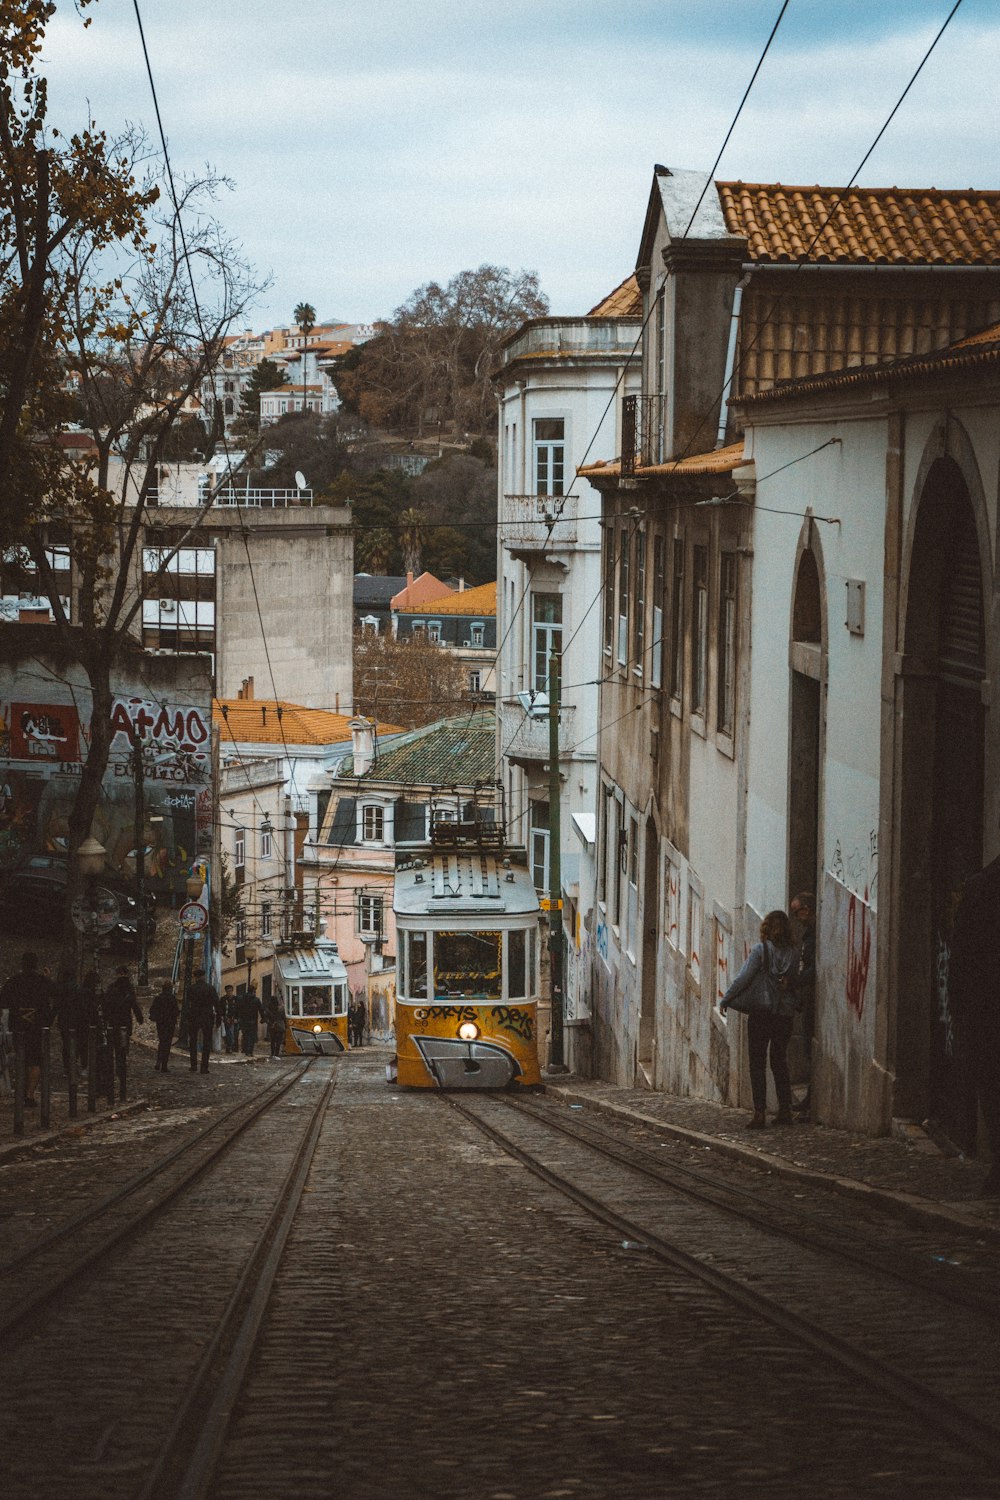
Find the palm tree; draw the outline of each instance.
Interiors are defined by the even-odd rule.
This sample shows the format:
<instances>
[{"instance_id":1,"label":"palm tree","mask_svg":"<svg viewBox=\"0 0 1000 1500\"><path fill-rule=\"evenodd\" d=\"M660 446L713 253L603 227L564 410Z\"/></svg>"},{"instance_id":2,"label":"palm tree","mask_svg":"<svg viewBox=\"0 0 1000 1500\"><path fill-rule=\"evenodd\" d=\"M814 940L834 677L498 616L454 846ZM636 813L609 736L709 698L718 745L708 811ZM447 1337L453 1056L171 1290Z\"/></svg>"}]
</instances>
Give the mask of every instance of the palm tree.
<instances>
[{"instance_id":1,"label":"palm tree","mask_svg":"<svg viewBox=\"0 0 1000 1500\"><path fill-rule=\"evenodd\" d=\"M400 528L400 538L404 553L404 570L418 576L420 570L420 558L424 521L423 513L414 506L402 511L399 516Z\"/></svg>"},{"instance_id":2,"label":"palm tree","mask_svg":"<svg viewBox=\"0 0 1000 1500\"><path fill-rule=\"evenodd\" d=\"M306 349L309 334L316 324L316 312L314 307L306 301L296 305L293 311L293 318L303 336L302 369L302 415L306 416Z\"/></svg>"}]
</instances>

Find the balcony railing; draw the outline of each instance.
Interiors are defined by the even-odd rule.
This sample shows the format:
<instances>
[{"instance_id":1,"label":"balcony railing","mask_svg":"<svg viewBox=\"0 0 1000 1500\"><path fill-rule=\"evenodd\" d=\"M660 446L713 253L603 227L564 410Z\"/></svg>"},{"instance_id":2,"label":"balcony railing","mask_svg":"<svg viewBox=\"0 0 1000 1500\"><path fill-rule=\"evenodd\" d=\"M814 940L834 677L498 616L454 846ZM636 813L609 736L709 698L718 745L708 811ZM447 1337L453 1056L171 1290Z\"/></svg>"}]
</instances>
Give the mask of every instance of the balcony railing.
<instances>
[{"instance_id":1,"label":"balcony railing","mask_svg":"<svg viewBox=\"0 0 1000 1500\"><path fill-rule=\"evenodd\" d=\"M636 468L663 462L665 457L665 399L664 395L648 396L631 395L624 398L622 406L622 440L621 473L623 477L634 474Z\"/></svg>"},{"instance_id":2,"label":"balcony railing","mask_svg":"<svg viewBox=\"0 0 1000 1500\"><path fill-rule=\"evenodd\" d=\"M559 497L553 496L504 494L501 518L501 540L508 551L515 553L538 552L555 547L576 546L579 497L574 494Z\"/></svg>"},{"instance_id":3,"label":"balcony railing","mask_svg":"<svg viewBox=\"0 0 1000 1500\"><path fill-rule=\"evenodd\" d=\"M157 486L147 486L143 492L143 500L148 507L179 507L197 505L206 506L211 503L221 507L236 508L236 507L269 509L308 507L313 505L313 489L258 489L229 486L219 488L213 497L207 485L198 484L197 500L186 498L173 491L161 489Z\"/></svg>"},{"instance_id":4,"label":"balcony railing","mask_svg":"<svg viewBox=\"0 0 1000 1500\"><path fill-rule=\"evenodd\" d=\"M517 695L510 697L504 697L500 705L499 726L505 757L519 761L544 762L549 761L549 726L547 712L536 717L526 711ZM576 708L563 702L560 711L559 734L559 756L569 755L576 747ZM593 752L596 748L596 736L587 742L583 749Z\"/></svg>"}]
</instances>

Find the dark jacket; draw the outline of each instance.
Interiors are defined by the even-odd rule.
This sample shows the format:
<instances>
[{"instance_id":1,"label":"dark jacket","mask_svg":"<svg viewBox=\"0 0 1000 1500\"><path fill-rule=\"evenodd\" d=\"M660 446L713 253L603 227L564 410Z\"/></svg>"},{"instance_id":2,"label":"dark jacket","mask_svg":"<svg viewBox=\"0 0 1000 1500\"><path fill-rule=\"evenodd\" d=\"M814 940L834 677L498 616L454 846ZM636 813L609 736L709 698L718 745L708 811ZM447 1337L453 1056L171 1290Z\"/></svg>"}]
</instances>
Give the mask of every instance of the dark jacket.
<instances>
[{"instance_id":1,"label":"dark jacket","mask_svg":"<svg viewBox=\"0 0 1000 1500\"><path fill-rule=\"evenodd\" d=\"M7 1008L10 1028L15 1036L23 1032L40 1039L43 1028L51 1024L56 990L51 980L38 972L22 969L6 981L0 991L0 1010Z\"/></svg>"},{"instance_id":2,"label":"dark jacket","mask_svg":"<svg viewBox=\"0 0 1000 1500\"><path fill-rule=\"evenodd\" d=\"M122 1029L131 1036L133 1016L140 1025L144 1019L142 1012L137 1003L135 991L130 981L124 976L118 976L105 991L102 1003L102 1009L105 1021L110 1027Z\"/></svg>"},{"instance_id":3,"label":"dark jacket","mask_svg":"<svg viewBox=\"0 0 1000 1500\"><path fill-rule=\"evenodd\" d=\"M172 988L165 986L156 996L151 1005L149 1014L152 1021L157 1025L158 1031L168 1032L172 1035L177 1023L179 1012L179 1004Z\"/></svg>"},{"instance_id":4,"label":"dark jacket","mask_svg":"<svg viewBox=\"0 0 1000 1500\"><path fill-rule=\"evenodd\" d=\"M257 995L246 993L237 996L235 1004L235 1013L240 1029L244 1034L248 1034L252 1031L256 1033L257 1024L262 1015L262 1008Z\"/></svg>"},{"instance_id":5,"label":"dark jacket","mask_svg":"<svg viewBox=\"0 0 1000 1500\"><path fill-rule=\"evenodd\" d=\"M742 968L730 986L720 1003L720 1009L731 1008L738 1010L744 1009L740 1001L746 994L764 966L766 948L768 972L774 982L771 986L773 1005L770 1013L783 1018L789 1018L794 1014L797 1001L793 989L783 990L779 982L784 978L791 979L799 965L799 951L798 947L778 948L773 943L761 941L754 946Z\"/></svg>"},{"instance_id":6,"label":"dark jacket","mask_svg":"<svg viewBox=\"0 0 1000 1500\"><path fill-rule=\"evenodd\" d=\"M191 1026L214 1026L221 1023L221 1006L218 994L214 987L203 978L197 980L188 992L187 999L189 1022Z\"/></svg>"}]
</instances>

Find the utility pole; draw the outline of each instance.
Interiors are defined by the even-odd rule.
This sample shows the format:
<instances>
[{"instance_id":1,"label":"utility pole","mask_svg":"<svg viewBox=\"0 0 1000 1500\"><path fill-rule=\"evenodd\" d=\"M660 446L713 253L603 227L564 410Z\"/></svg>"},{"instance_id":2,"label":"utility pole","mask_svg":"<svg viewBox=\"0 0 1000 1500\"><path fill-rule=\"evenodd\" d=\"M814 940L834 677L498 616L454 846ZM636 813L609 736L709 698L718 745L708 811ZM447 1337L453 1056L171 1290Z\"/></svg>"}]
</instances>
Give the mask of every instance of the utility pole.
<instances>
[{"instance_id":1,"label":"utility pole","mask_svg":"<svg viewBox=\"0 0 1000 1500\"><path fill-rule=\"evenodd\" d=\"M559 734L560 702L560 662L558 653L555 649L550 651L548 673L549 777L549 935L551 1002L551 1046L550 1069L564 1072L564 981L562 904L561 897L561 866Z\"/></svg>"}]
</instances>

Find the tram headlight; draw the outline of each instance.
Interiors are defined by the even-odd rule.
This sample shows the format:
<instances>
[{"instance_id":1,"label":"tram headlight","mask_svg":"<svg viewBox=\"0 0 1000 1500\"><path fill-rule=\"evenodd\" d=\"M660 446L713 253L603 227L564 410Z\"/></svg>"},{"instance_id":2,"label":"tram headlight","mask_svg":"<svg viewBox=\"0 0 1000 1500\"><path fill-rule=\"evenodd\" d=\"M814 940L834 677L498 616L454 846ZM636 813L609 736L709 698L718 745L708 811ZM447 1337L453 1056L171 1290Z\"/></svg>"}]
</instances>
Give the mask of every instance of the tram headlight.
<instances>
[{"instance_id":1,"label":"tram headlight","mask_svg":"<svg viewBox=\"0 0 1000 1500\"><path fill-rule=\"evenodd\" d=\"M477 1039L480 1035L480 1030L477 1024L471 1021L466 1021L461 1024L459 1028L459 1037L463 1040L471 1042Z\"/></svg>"},{"instance_id":2,"label":"tram headlight","mask_svg":"<svg viewBox=\"0 0 1000 1500\"><path fill-rule=\"evenodd\" d=\"M322 1032L322 1028L320 1024L315 1024L313 1028L314 1035L320 1035Z\"/></svg>"}]
</instances>

